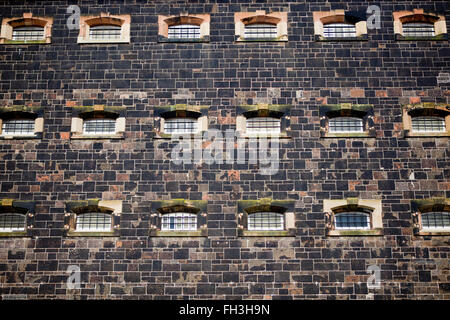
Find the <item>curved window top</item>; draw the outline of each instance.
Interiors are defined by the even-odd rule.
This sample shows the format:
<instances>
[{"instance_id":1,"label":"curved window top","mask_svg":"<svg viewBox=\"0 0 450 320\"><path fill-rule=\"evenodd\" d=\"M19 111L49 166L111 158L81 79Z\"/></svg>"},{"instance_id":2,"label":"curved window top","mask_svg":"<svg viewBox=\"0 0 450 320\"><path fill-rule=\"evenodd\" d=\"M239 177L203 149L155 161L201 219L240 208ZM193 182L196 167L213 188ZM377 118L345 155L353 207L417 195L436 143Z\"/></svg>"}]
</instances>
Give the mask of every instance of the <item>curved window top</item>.
<instances>
[{"instance_id":1,"label":"curved window top","mask_svg":"<svg viewBox=\"0 0 450 320\"><path fill-rule=\"evenodd\" d=\"M200 37L200 27L199 25L187 24L181 24L177 25L169 26L168 31L168 38L171 39L199 39Z\"/></svg>"},{"instance_id":2,"label":"curved window top","mask_svg":"<svg viewBox=\"0 0 450 320\"><path fill-rule=\"evenodd\" d=\"M115 40L120 39L121 35L121 27L116 25L98 25L90 28L89 33L89 38L93 40Z\"/></svg>"},{"instance_id":3,"label":"curved window top","mask_svg":"<svg viewBox=\"0 0 450 320\"><path fill-rule=\"evenodd\" d=\"M25 214L13 213L0 213L0 232L16 232L25 231L26 229L26 216Z\"/></svg>"},{"instance_id":4,"label":"curved window top","mask_svg":"<svg viewBox=\"0 0 450 320\"><path fill-rule=\"evenodd\" d=\"M284 214L276 212L255 212L248 214L248 230L251 231L279 230L285 230L284 221Z\"/></svg>"},{"instance_id":5,"label":"curved window top","mask_svg":"<svg viewBox=\"0 0 450 320\"><path fill-rule=\"evenodd\" d=\"M423 213L421 214L422 228L425 229L449 229L450 231L450 212L446 212L445 211L441 212L429 212Z\"/></svg>"},{"instance_id":6,"label":"curved window top","mask_svg":"<svg viewBox=\"0 0 450 320\"><path fill-rule=\"evenodd\" d=\"M51 43L51 30L53 22L53 18L49 17L36 17L31 13L23 13L22 17L2 18L0 44L6 44L10 43L19 44L28 44L31 42L34 44L40 44Z\"/></svg>"},{"instance_id":7,"label":"curved window top","mask_svg":"<svg viewBox=\"0 0 450 320\"><path fill-rule=\"evenodd\" d=\"M355 230L359 229L368 230L370 229L370 216L368 213L356 211L352 211L349 212L336 213L334 218L335 224L335 228L338 229Z\"/></svg>"},{"instance_id":8,"label":"curved window top","mask_svg":"<svg viewBox=\"0 0 450 320\"><path fill-rule=\"evenodd\" d=\"M331 118L329 121L329 132L339 133L354 132L364 132L364 128L363 121L361 118L353 117L337 117L335 118Z\"/></svg>"},{"instance_id":9,"label":"curved window top","mask_svg":"<svg viewBox=\"0 0 450 320\"><path fill-rule=\"evenodd\" d=\"M266 39L264 38L270 39L277 38L277 28L276 24L262 23L255 23L253 24L249 24L245 25L244 34L245 38L252 39L252 38L257 39Z\"/></svg>"},{"instance_id":10,"label":"curved window top","mask_svg":"<svg viewBox=\"0 0 450 320\"><path fill-rule=\"evenodd\" d=\"M445 132L446 130L445 118L432 116L426 116L422 117L418 116L419 117L413 117L411 118L412 128L413 132Z\"/></svg>"},{"instance_id":11,"label":"curved window top","mask_svg":"<svg viewBox=\"0 0 450 320\"><path fill-rule=\"evenodd\" d=\"M323 28L324 30L324 37L329 38L339 38L352 37L356 37L356 28L354 24L344 23L328 23L330 24L325 24Z\"/></svg>"}]
</instances>

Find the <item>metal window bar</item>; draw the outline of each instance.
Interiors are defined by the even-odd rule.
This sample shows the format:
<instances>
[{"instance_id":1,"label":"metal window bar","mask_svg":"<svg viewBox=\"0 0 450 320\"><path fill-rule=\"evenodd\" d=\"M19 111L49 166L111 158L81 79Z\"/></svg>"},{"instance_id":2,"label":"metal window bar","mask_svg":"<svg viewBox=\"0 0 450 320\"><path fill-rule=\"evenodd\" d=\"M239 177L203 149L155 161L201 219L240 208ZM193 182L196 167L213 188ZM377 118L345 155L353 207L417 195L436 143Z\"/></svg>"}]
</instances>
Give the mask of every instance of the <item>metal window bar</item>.
<instances>
[{"instance_id":1,"label":"metal window bar","mask_svg":"<svg viewBox=\"0 0 450 320\"><path fill-rule=\"evenodd\" d=\"M271 133L280 133L281 131L281 123L280 119L267 117L256 117L254 118L250 118L246 120L246 129L247 133L258 133L262 132Z\"/></svg>"},{"instance_id":2,"label":"metal window bar","mask_svg":"<svg viewBox=\"0 0 450 320\"><path fill-rule=\"evenodd\" d=\"M3 213L5 214L0 214L0 232L8 232L25 231L26 227L26 216L22 214L8 213Z\"/></svg>"},{"instance_id":3,"label":"metal window bar","mask_svg":"<svg viewBox=\"0 0 450 320\"><path fill-rule=\"evenodd\" d=\"M121 28L120 26L110 25L99 25L101 26L96 26L90 27L89 34L89 38L93 40L115 40L120 39L121 35Z\"/></svg>"},{"instance_id":4,"label":"metal window bar","mask_svg":"<svg viewBox=\"0 0 450 320\"><path fill-rule=\"evenodd\" d=\"M277 31L277 27L276 25L266 24L253 24L251 25L246 25L244 29L244 37L247 38L252 39L250 38L259 39L272 39L277 38L278 34Z\"/></svg>"},{"instance_id":5,"label":"metal window bar","mask_svg":"<svg viewBox=\"0 0 450 320\"><path fill-rule=\"evenodd\" d=\"M324 25L324 36L327 38L341 38L352 37L356 37L356 29L355 25L351 24L337 23L330 23L332 24L328 24Z\"/></svg>"},{"instance_id":6,"label":"metal window bar","mask_svg":"<svg viewBox=\"0 0 450 320\"><path fill-rule=\"evenodd\" d=\"M449 229L450 227L450 212L430 212L426 213L422 213L422 228L425 229Z\"/></svg>"},{"instance_id":7,"label":"metal window bar","mask_svg":"<svg viewBox=\"0 0 450 320\"><path fill-rule=\"evenodd\" d=\"M197 215L192 213L178 212L176 213L168 213L163 215L162 220L161 226L161 230L167 230L188 231L197 230Z\"/></svg>"},{"instance_id":8,"label":"metal window bar","mask_svg":"<svg viewBox=\"0 0 450 320\"><path fill-rule=\"evenodd\" d=\"M197 119L189 118L174 118L172 119L166 119L164 123L164 132L168 134L172 134L179 133L183 134L188 133L196 133L198 129Z\"/></svg>"},{"instance_id":9,"label":"metal window bar","mask_svg":"<svg viewBox=\"0 0 450 320\"><path fill-rule=\"evenodd\" d=\"M183 25L179 25L169 26L168 33L168 38L173 39L196 39L200 38L200 26L196 25L182 24Z\"/></svg>"},{"instance_id":10,"label":"metal window bar","mask_svg":"<svg viewBox=\"0 0 450 320\"><path fill-rule=\"evenodd\" d=\"M14 27L13 30L12 36L12 40L17 41L29 41L44 40L44 27Z\"/></svg>"},{"instance_id":11,"label":"metal window bar","mask_svg":"<svg viewBox=\"0 0 450 320\"><path fill-rule=\"evenodd\" d=\"M115 132L115 125L116 121L113 119L88 119L84 121L83 122L83 132L86 134L114 134Z\"/></svg>"},{"instance_id":12,"label":"metal window bar","mask_svg":"<svg viewBox=\"0 0 450 320\"><path fill-rule=\"evenodd\" d=\"M410 120L412 120L412 130L415 132L445 132L446 130L445 119L440 117L414 117Z\"/></svg>"},{"instance_id":13,"label":"metal window bar","mask_svg":"<svg viewBox=\"0 0 450 320\"><path fill-rule=\"evenodd\" d=\"M363 124L363 120L359 118L351 117L336 117L338 118L333 118L329 120L329 132L341 133L350 132L362 132L364 131Z\"/></svg>"},{"instance_id":14,"label":"metal window bar","mask_svg":"<svg viewBox=\"0 0 450 320\"><path fill-rule=\"evenodd\" d=\"M272 212L256 212L254 213L248 214L248 230L258 231L259 230L284 230L284 214L280 213Z\"/></svg>"},{"instance_id":15,"label":"metal window bar","mask_svg":"<svg viewBox=\"0 0 450 320\"><path fill-rule=\"evenodd\" d=\"M434 24L422 23L405 23L402 25L403 31L403 36L408 37L432 37L435 35L434 28Z\"/></svg>"},{"instance_id":16,"label":"metal window bar","mask_svg":"<svg viewBox=\"0 0 450 320\"><path fill-rule=\"evenodd\" d=\"M347 212L343 213L335 214L335 229L370 229L370 215L366 213L360 212Z\"/></svg>"},{"instance_id":17,"label":"metal window bar","mask_svg":"<svg viewBox=\"0 0 450 320\"><path fill-rule=\"evenodd\" d=\"M35 121L33 120L22 119L20 120L7 120L3 123L2 127L2 131L3 135L34 135L34 129Z\"/></svg>"},{"instance_id":18,"label":"metal window bar","mask_svg":"<svg viewBox=\"0 0 450 320\"><path fill-rule=\"evenodd\" d=\"M76 231L85 232L104 232L111 231L112 221L110 214L100 213L84 213L86 214L81 214L76 217Z\"/></svg>"}]
</instances>

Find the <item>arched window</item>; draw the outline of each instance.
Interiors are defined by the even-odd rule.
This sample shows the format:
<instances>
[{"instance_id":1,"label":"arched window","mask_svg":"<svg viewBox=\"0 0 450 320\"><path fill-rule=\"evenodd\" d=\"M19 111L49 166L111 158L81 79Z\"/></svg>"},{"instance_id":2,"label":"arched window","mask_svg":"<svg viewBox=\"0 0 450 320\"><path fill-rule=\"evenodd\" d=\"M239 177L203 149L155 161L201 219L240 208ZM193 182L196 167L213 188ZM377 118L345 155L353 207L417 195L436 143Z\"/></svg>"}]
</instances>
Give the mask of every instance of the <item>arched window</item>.
<instances>
[{"instance_id":1,"label":"arched window","mask_svg":"<svg viewBox=\"0 0 450 320\"><path fill-rule=\"evenodd\" d=\"M199 39L201 34L200 33L200 27L199 25L187 24L182 24L178 25L175 25L169 26L168 31L168 38L171 39Z\"/></svg>"},{"instance_id":2,"label":"arched window","mask_svg":"<svg viewBox=\"0 0 450 320\"><path fill-rule=\"evenodd\" d=\"M198 120L194 118L183 118L179 117L181 118L175 118L165 119L164 126L164 133L171 134L189 134L196 133L198 130Z\"/></svg>"},{"instance_id":3,"label":"arched window","mask_svg":"<svg viewBox=\"0 0 450 320\"><path fill-rule=\"evenodd\" d=\"M26 216L25 214L15 213L0 213L0 232L15 232L26 231Z\"/></svg>"},{"instance_id":4,"label":"arched window","mask_svg":"<svg viewBox=\"0 0 450 320\"><path fill-rule=\"evenodd\" d=\"M336 213L334 218L335 224L335 229L345 229L349 230L360 229L366 230L370 229L370 214L364 212L354 211L350 211L348 212Z\"/></svg>"},{"instance_id":5,"label":"arched window","mask_svg":"<svg viewBox=\"0 0 450 320\"><path fill-rule=\"evenodd\" d=\"M119 200L106 200L90 199L92 200L72 201L66 202L65 227L68 236L119 236L120 216L122 209L122 202Z\"/></svg>"},{"instance_id":6,"label":"arched window","mask_svg":"<svg viewBox=\"0 0 450 320\"><path fill-rule=\"evenodd\" d=\"M184 14L182 15L167 16L161 15L158 16L158 42L209 42L209 36L210 14Z\"/></svg>"},{"instance_id":7,"label":"arched window","mask_svg":"<svg viewBox=\"0 0 450 320\"><path fill-rule=\"evenodd\" d=\"M181 231L193 231L197 230L197 214L193 213L183 212L175 212L163 214L161 224L161 230L164 231L172 230Z\"/></svg>"},{"instance_id":8,"label":"arched window","mask_svg":"<svg viewBox=\"0 0 450 320\"><path fill-rule=\"evenodd\" d=\"M269 117L254 117L252 118L248 118L246 121L246 132L249 133L261 133L259 132L268 133L280 133L281 131L281 120L277 118Z\"/></svg>"},{"instance_id":9,"label":"arched window","mask_svg":"<svg viewBox=\"0 0 450 320\"><path fill-rule=\"evenodd\" d=\"M270 39L277 38L277 25L275 24L263 23L254 23L256 24L251 24L245 25L244 31L244 35L246 39Z\"/></svg>"},{"instance_id":10,"label":"arched window","mask_svg":"<svg viewBox=\"0 0 450 320\"><path fill-rule=\"evenodd\" d=\"M422 213L421 215L421 219L422 229L426 230L427 229L443 229L450 230L450 212L442 211L433 211L431 212Z\"/></svg>"},{"instance_id":11,"label":"arched window","mask_svg":"<svg viewBox=\"0 0 450 320\"><path fill-rule=\"evenodd\" d=\"M446 130L445 118L441 117L433 116L417 116L411 118L412 128L413 132L445 132Z\"/></svg>"},{"instance_id":12,"label":"arched window","mask_svg":"<svg viewBox=\"0 0 450 320\"><path fill-rule=\"evenodd\" d=\"M89 38L92 40L117 40L121 38L121 32L122 28L121 26L113 25L96 25L98 26L94 26L90 27L89 32Z\"/></svg>"},{"instance_id":13,"label":"arched window","mask_svg":"<svg viewBox=\"0 0 450 320\"><path fill-rule=\"evenodd\" d=\"M235 19L235 37L236 41L288 41L287 24L288 26L287 12L275 12L267 13L262 10L254 12L235 12L234 21Z\"/></svg>"},{"instance_id":14,"label":"arched window","mask_svg":"<svg viewBox=\"0 0 450 320\"><path fill-rule=\"evenodd\" d=\"M35 120L33 119L11 119L3 121L2 128L2 135L34 135L35 124Z\"/></svg>"},{"instance_id":15,"label":"arched window","mask_svg":"<svg viewBox=\"0 0 450 320\"><path fill-rule=\"evenodd\" d=\"M23 13L22 17L4 18L2 20L0 35L0 44L42 44L51 43L51 31L53 22L53 18L49 17L37 17L32 15L34 14L30 13Z\"/></svg>"},{"instance_id":16,"label":"arched window","mask_svg":"<svg viewBox=\"0 0 450 320\"><path fill-rule=\"evenodd\" d=\"M80 16L80 22L79 33L77 41L79 43L96 43L100 44L115 43L130 43L130 31L131 15L112 15L108 13L101 13L98 15Z\"/></svg>"},{"instance_id":17,"label":"arched window","mask_svg":"<svg viewBox=\"0 0 450 320\"><path fill-rule=\"evenodd\" d=\"M110 232L112 229L112 222L111 213L89 212L87 213L83 213L76 216L76 225L75 229L79 232Z\"/></svg>"},{"instance_id":18,"label":"arched window","mask_svg":"<svg viewBox=\"0 0 450 320\"><path fill-rule=\"evenodd\" d=\"M248 229L249 231L280 230L284 230L284 214L275 212L255 212L248 214Z\"/></svg>"},{"instance_id":19,"label":"arched window","mask_svg":"<svg viewBox=\"0 0 450 320\"><path fill-rule=\"evenodd\" d=\"M329 132L332 133L336 133L357 132L364 132L364 128L363 119L355 117L337 117L335 118L331 118L329 121Z\"/></svg>"},{"instance_id":20,"label":"arched window","mask_svg":"<svg viewBox=\"0 0 450 320\"><path fill-rule=\"evenodd\" d=\"M14 41L31 41L44 40L45 38L44 27L38 26L31 26L33 27L25 26L20 26L22 27L17 27L13 28L12 39Z\"/></svg>"},{"instance_id":21,"label":"arched window","mask_svg":"<svg viewBox=\"0 0 450 320\"><path fill-rule=\"evenodd\" d=\"M116 120L114 119L102 118L93 118L91 119L85 119L83 122L83 133L86 134L101 134L99 135L108 134L115 134L116 130Z\"/></svg>"},{"instance_id":22,"label":"arched window","mask_svg":"<svg viewBox=\"0 0 450 320\"><path fill-rule=\"evenodd\" d=\"M344 23L328 23L330 24L325 24L323 27L324 33L324 37L329 38L339 38L352 37L356 37L356 28L354 24Z\"/></svg>"},{"instance_id":23,"label":"arched window","mask_svg":"<svg viewBox=\"0 0 450 320\"><path fill-rule=\"evenodd\" d=\"M430 40L434 41L439 40L447 40L448 38L447 33L446 20L444 15L431 12L425 12L424 9L415 9L411 11L399 11L393 12L394 22L394 31L396 40L404 40L408 41L421 40Z\"/></svg>"},{"instance_id":24,"label":"arched window","mask_svg":"<svg viewBox=\"0 0 450 320\"><path fill-rule=\"evenodd\" d=\"M16 237L31 236L32 229L33 227L35 202L31 201L23 201L8 199L0 199L0 237Z\"/></svg>"}]
</instances>

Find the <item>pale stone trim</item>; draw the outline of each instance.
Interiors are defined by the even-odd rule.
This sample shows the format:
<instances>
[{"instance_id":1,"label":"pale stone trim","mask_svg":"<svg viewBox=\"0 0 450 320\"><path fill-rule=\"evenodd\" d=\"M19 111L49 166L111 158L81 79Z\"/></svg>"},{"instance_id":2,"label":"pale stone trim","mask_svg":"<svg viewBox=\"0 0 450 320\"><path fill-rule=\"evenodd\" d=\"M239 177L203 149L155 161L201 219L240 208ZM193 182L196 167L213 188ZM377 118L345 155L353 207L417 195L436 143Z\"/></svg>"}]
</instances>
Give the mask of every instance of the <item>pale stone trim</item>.
<instances>
[{"instance_id":1,"label":"pale stone trim","mask_svg":"<svg viewBox=\"0 0 450 320\"><path fill-rule=\"evenodd\" d=\"M77 39L77 43L87 43L85 44L94 43L130 43L130 35L131 15L111 15L108 13L102 13L98 15L80 16L80 29L79 34ZM104 24L110 24L114 20L113 24L121 27L121 35L120 39L106 40L94 40L89 38L90 29L91 25L94 21L97 22L100 20Z\"/></svg>"},{"instance_id":2,"label":"pale stone trim","mask_svg":"<svg viewBox=\"0 0 450 320\"><path fill-rule=\"evenodd\" d=\"M264 19L272 21L276 21L277 31L277 41L288 41L288 34L287 27L288 17L287 12L277 12L267 13L263 10L259 10L255 12L236 12L234 16L235 28L235 34L237 37L237 41L245 41L245 24L242 20L253 17L260 17L264 22Z\"/></svg>"},{"instance_id":3,"label":"pale stone trim","mask_svg":"<svg viewBox=\"0 0 450 320\"><path fill-rule=\"evenodd\" d=\"M8 41L12 40L13 28L12 23L17 20L26 19L22 26L31 26L36 25L36 22L39 22L39 26L44 26L44 41L43 43L47 44L51 43L51 31L53 23L53 17L43 17L35 16L31 13L23 13L23 17L3 18L1 26L0 35L0 44L36 44L36 42L19 41L12 43L8 43Z\"/></svg>"},{"instance_id":4,"label":"pale stone trim","mask_svg":"<svg viewBox=\"0 0 450 320\"><path fill-rule=\"evenodd\" d=\"M174 15L170 16L160 15L158 17L158 35L168 39L168 32L170 21L175 18L186 19L187 21L190 17L193 20L192 23L198 25L200 28L200 38L210 35L210 14L192 14L184 13L186 14Z\"/></svg>"},{"instance_id":5,"label":"pale stone trim","mask_svg":"<svg viewBox=\"0 0 450 320\"><path fill-rule=\"evenodd\" d=\"M113 210L112 214L115 215L120 215L122 212L122 200L101 200L98 202L98 206L101 207L105 207Z\"/></svg>"},{"instance_id":6,"label":"pale stone trim","mask_svg":"<svg viewBox=\"0 0 450 320\"><path fill-rule=\"evenodd\" d=\"M434 23L434 30L435 36L442 34L446 34L447 30L445 16L443 15L427 12L424 11L424 9L415 9L412 11L399 11L393 12L394 24L394 33L397 34L403 35L403 30L402 26L403 24L401 20L409 16L420 15L430 15L436 17L436 21Z\"/></svg>"},{"instance_id":7,"label":"pale stone trim","mask_svg":"<svg viewBox=\"0 0 450 320\"><path fill-rule=\"evenodd\" d=\"M340 10L336 10L324 12L313 12L314 30L315 35L318 35L324 37L324 25L331 23L345 23L345 11L341 9ZM359 37L368 34L367 27L367 21L363 20L356 23L355 26L356 32L356 36Z\"/></svg>"},{"instance_id":8,"label":"pale stone trim","mask_svg":"<svg viewBox=\"0 0 450 320\"><path fill-rule=\"evenodd\" d=\"M365 207L372 210L371 219L371 229L380 229L383 227L382 218L382 203L381 199L353 199L355 203L348 199L336 200L328 200L326 198L323 202L323 211L331 213L334 215L333 210L338 208L344 206L351 204L356 204L361 207Z\"/></svg>"}]
</instances>

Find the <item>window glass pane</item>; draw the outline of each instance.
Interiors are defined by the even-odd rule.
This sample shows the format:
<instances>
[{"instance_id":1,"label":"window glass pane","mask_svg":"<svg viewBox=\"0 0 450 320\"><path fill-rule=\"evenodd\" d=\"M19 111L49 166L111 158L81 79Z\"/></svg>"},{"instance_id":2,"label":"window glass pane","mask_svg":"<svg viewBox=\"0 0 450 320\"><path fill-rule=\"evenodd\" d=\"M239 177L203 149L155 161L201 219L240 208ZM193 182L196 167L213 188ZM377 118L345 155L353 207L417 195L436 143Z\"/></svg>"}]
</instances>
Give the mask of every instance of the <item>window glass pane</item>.
<instances>
[{"instance_id":1,"label":"window glass pane","mask_svg":"<svg viewBox=\"0 0 450 320\"><path fill-rule=\"evenodd\" d=\"M3 122L2 129L2 133L5 135L34 135L34 130L35 120L22 119L20 120L7 120Z\"/></svg>"},{"instance_id":2,"label":"window glass pane","mask_svg":"<svg viewBox=\"0 0 450 320\"><path fill-rule=\"evenodd\" d=\"M162 218L161 230L183 230L187 231L192 230L197 230L197 215L192 213L178 212L172 213L164 214Z\"/></svg>"},{"instance_id":3,"label":"window glass pane","mask_svg":"<svg viewBox=\"0 0 450 320\"><path fill-rule=\"evenodd\" d=\"M246 132L249 133L256 133L260 132L271 133L280 133L281 131L281 123L280 119L268 117L253 117L255 118L250 118L246 120Z\"/></svg>"},{"instance_id":4,"label":"window glass pane","mask_svg":"<svg viewBox=\"0 0 450 320\"><path fill-rule=\"evenodd\" d=\"M370 218L369 214L361 212L347 212L335 214L335 229L370 229Z\"/></svg>"},{"instance_id":5,"label":"window glass pane","mask_svg":"<svg viewBox=\"0 0 450 320\"><path fill-rule=\"evenodd\" d=\"M168 134L181 133L181 134L188 133L196 133L198 129L197 120L198 119L188 118L173 118L171 119L166 119L164 123L164 132Z\"/></svg>"},{"instance_id":6,"label":"window glass pane","mask_svg":"<svg viewBox=\"0 0 450 320\"><path fill-rule=\"evenodd\" d=\"M173 39L195 39L200 38L200 26L196 25L183 24L181 25L169 26L168 33L168 38Z\"/></svg>"},{"instance_id":7,"label":"window glass pane","mask_svg":"<svg viewBox=\"0 0 450 320\"><path fill-rule=\"evenodd\" d=\"M422 23L405 23L402 25L403 31L403 36L408 37L427 37L434 36L434 24Z\"/></svg>"},{"instance_id":8,"label":"window glass pane","mask_svg":"<svg viewBox=\"0 0 450 320\"><path fill-rule=\"evenodd\" d=\"M89 35L90 39L95 40L113 40L120 39L121 33L121 28L120 26L110 25L102 25L98 26L90 27Z\"/></svg>"},{"instance_id":9,"label":"window glass pane","mask_svg":"<svg viewBox=\"0 0 450 320\"><path fill-rule=\"evenodd\" d=\"M13 30L12 36L12 40L23 41L43 40L44 38L44 27L14 27Z\"/></svg>"},{"instance_id":10,"label":"window glass pane","mask_svg":"<svg viewBox=\"0 0 450 320\"><path fill-rule=\"evenodd\" d=\"M445 119L440 117L412 117L412 130L415 132L445 132L446 128L445 123Z\"/></svg>"},{"instance_id":11,"label":"window glass pane","mask_svg":"<svg viewBox=\"0 0 450 320\"><path fill-rule=\"evenodd\" d=\"M363 132L363 120L359 118L351 117L338 117L336 118L331 118L329 121L329 132L334 132L338 133L343 132Z\"/></svg>"},{"instance_id":12,"label":"window glass pane","mask_svg":"<svg viewBox=\"0 0 450 320\"><path fill-rule=\"evenodd\" d=\"M84 121L83 122L83 130L85 134L114 134L115 132L115 125L116 121L113 119L88 119Z\"/></svg>"},{"instance_id":13,"label":"window glass pane","mask_svg":"<svg viewBox=\"0 0 450 320\"><path fill-rule=\"evenodd\" d=\"M421 215L422 219L422 228L425 229L449 229L450 227L450 212L428 212L430 213L425 213Z\"/></svg>"},{"instance_id":14,"label":"window glass pane","mask_svg":"<svg viewBox=\"0 0 450 320\"><path fill-rule=\"evenodd\" d=\"M356 37L356 30L355 25L351 24L337 23L330 23L332 24L328 24L324 25L324 36L328 38L339 38L352 37Z\"/></svg>"},{"instance_id":15,"label":"window glass pane","mask_svg":"<svg viewBox=\"0 0 450 320\"><path fill-rule=\"evenodd\" d=\"M86 214L81 214L76 217L76 230L81 232L86 231L93 232L100 231L98 232L107 231L111 231L111 215L102 213L84 213Z\"/></svg>"},{"instance_id":16,"label":"window glass pane","mask_svg":"<svg viewBox=\"0 0 450 320\"><path fill-rule=\"evenodd\" d=\"M257 212L255 213L248 214L248 230L284 230L284 214L280 213L272 212Z\"/></svg>"},{"instance_id":17,"label":"window glass pane","mask_svg":"<svg viewBox=\"0 0 450 320\"><path fill-rule=\"evenodd\" d=\"M252 24L250 25L246 25L244 31L244 37L247 38L271 38L269 39L277 38L277 27L276 25L266 24Z\"/></svg>"},{"instance_id":18,"label":"window glass pane","mask_svg":"<svg viewBox=\"0 0 450 320\"><path fill-rule=\"evenodd\" d=\"M0 232L6 232L25 231L26 223L26 216L22 214L4 213L5 214L0 214Z\"/></svg>"}]
</instances>

